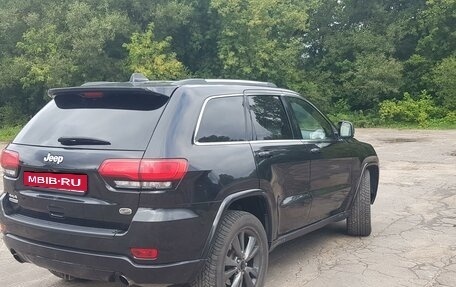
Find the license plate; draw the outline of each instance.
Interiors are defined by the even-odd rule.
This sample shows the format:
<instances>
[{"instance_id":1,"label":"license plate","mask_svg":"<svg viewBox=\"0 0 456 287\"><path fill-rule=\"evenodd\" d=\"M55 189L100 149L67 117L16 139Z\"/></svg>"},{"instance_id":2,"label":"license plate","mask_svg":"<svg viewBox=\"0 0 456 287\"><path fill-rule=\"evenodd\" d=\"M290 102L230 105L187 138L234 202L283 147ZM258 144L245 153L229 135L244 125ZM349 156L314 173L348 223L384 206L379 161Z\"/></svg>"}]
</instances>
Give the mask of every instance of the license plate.
<instances>
[{"instance_id":1,"label":"license plate","mask_svg":"<svg viewBox=\"0 0 456 287\"><path fill-rule=\"evenodd\" d=\"M28 172L24 172L24 186L43 188L54 189L58 190L75 192L83 194L87 191L88 181L87 175L75 174L51 173Z\"/></svg>"}]
</instances>

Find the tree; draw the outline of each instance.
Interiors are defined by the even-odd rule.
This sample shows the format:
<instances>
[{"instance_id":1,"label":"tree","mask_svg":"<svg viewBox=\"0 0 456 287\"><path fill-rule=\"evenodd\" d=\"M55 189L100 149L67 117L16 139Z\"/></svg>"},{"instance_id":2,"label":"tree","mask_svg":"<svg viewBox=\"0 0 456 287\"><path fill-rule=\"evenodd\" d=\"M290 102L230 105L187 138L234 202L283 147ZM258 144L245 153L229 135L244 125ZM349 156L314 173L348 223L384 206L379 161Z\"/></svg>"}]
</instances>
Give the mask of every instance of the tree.
<instances>
[{"instance_id":1,"label":"tree","mask_svg":"<svg viewBox=\"0 0 456 287\"><path fill-rule=\"evenodd\" d=\"M447 58L446 58L439 64L434 68L433 73L433 81L437 88L437 94L441 103L447 108L452 111L456 111L456 56L452 56Z\"/></svg>"},{"instance_id":2,"label":"tree","mask_svg":"<svg viewBox=\"0 0 456 287\"><path fill-rule=\"evenodd\" d=\"M225 1L221 0L212 0L212 7L220 17L221 29L218 44L218 56L222 64L222 71L221 76L231 78L242 78L272 81L282 86L287 86L300 80L300 66L303 47L301 38L306 29L308 17L306 12L309 4L305 1L251 0L246 1L240 0Z\"/></svg>"},{"instance_id":3,"label":"tree","mask_svg":"<svg viewBox=\"0 0 456 287\"><path fill-rule=\"evenodd\" d=\"M377 107L379 103L383 100L397 96L400 90L402 77L402 65L394 59L385 57L384 55L370 54L359 57L355 62L352 69L343 75L343 80L344 96L348 101L349 105L355 110L369 110Z\"/></svg>"},{"instance_id":4,"label":"tree","mask_svg":"<svg viewBox=\"0 0 456 287\"><path fill-rule=\"evenodd\" d=\"M65 0L58 2L47 0L40 1L6 0L0 4L0 15L4 14L7 19L16 19L9 23L1 23L0 28L4 33L0 37L5 39L4 45L7 49L0 53L0 67L3 71L0 76L0 103L2 110L11 114L31 116L47 102L46 90L52 87L79 85L86 81L107 80L119 80L125 77L124 65L123 61L124 55L116 53L116 49L122 49L121 40L131 34L131 25L129 19L122 13L111 9L98 2L90 4L86 2ZM2 117L3 122L10 122L11 117ZM17 122L23 122L23 118L18 117Z\"/></svg>"},{"instance_id":5,"label":"tree","mask_svg":"<svg viewBox=\"0 0 456 287\"><path fill-rule=\"evenodd\" d=\"M455 27L456 19L456 1L452 0L427 0L427 8L419 14L419 28L422 34L417 46L417 54L421 55L431 60L438 61L450 56L456 51L456 31Z\"/></svg>"},{"instance_id":6,"label":"tree","mask_svg":"<svg viewBox=\"0 0 456 287\"><path fill-rule=\"evenodd\" d=\"M129 51L128 60L128 66L131 71L143 73L146 76L154 80L161 80L178 79L182 77L186 74L185 68L181 62L176 59L176 54L170 50L172 37L168 37L161 41L154 41L154 25L150 24L144 33L134 33L131 38L131 42L123 45Z\"/></svg>"},{"instance_id":7,"label":"tree","mask_svg":"<svg viewBox=\"0 0 456 287\"><path fill-rule=\"evenodd\" d=\"M456 54L456 0L313 0L309 1L287 0L153 0L1 0L0 6L0 126L4 123L22 122L35 113L46 101L46 90L52 87L76 85L89 81L124 81L132 71L141 71L154 79L175 79L189 76L204 77L238 78L269 81L300 92L328 112L337 112L342 105L345 113L376 114L380 103L387 99L401 100L406 91L415 101L425 89L435 103L454 110L454 58Z\"/></svg>"}]
</instances>

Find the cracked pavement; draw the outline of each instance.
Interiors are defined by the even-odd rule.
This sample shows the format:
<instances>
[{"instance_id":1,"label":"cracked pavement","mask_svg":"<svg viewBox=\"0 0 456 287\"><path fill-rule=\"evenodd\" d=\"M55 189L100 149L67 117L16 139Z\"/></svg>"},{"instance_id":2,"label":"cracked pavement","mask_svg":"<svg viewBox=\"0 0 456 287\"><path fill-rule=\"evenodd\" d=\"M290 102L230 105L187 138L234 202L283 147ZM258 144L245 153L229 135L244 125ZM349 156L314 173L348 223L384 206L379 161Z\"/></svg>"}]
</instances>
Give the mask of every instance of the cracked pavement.
<instances>
[{"instance_id":1,"label":"cracked pavement","mask_svg":"<svg viewBox=\"0 0 456 287\"><path fill-rule=\"evenodd\" d=\"M456 131L425 131L382 129L357 129L356 139L373 144L380 157L380 184L377 199L372 208L372 235L366 238L350 237L345 234L345 222L336 223L280 246L271 253L266 287L285 286L295 287L346 286L393 286L452 287L456 286ZM83 282L65 283L45 270L30 264L18 264L0 242L0 285L6 287L21 286L51 286L106 287L121 286L117 283Z\"/></svg>"},{"instance_id":2,"label":"cracked pavement","mask_svg":"<svg viewBox=\"0 0 456 287\"><path fill-rule=\"evenodd\" d=\"M372 217L373 231L371 236L366 238L355 238L345 235L345 222L336 223L280 247L271 254L269 267L267 287L278 286L349 286L353 287L360 286L456 286L456 155L456 131L409 131L382 129L358 129L356 137L360 140L374 144L380 159L380 184L377 199L372 208Z\"/></svg>"}]
</instances>

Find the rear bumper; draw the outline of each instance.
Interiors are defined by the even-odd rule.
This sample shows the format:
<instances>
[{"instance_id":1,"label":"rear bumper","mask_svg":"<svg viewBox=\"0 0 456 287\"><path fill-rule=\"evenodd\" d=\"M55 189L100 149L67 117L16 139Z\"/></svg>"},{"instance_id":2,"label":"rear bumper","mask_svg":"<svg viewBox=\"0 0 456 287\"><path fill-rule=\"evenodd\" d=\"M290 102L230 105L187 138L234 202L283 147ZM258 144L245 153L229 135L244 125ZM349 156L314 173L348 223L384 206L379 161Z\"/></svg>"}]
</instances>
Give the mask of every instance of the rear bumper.
<instances>
[{"instance_id":1,"label":"rear bumper","mask_svg":"<svg viewBox=\"0 0 456 287\"><path fill-rule=\"evenodd\" d=\"M6 233L3 239L9 250L16 256L26 262L30 262L41 267L54 270L80 278L104 281L118 281L120 275L124 276L135 283L140 284L150 283L159 284L175 284L189 282L201 268L205 260L197 260L161 265L143 265L133 262L127 257L66 249L34 242Z\"/></svg>"},{"instance_id":2,"label":"rear bumper","mask_svg":"<svg viewBox=\"0 0 456 287\"><path fill-rule=\"evenodd\" d=\"M104 281L117 281L120 275L125 276L130 281L139 285L150 284L181 284L189 282L197 275L203 266L205 261L202 257L202 253L207 236L200 226L206 226L203 220L190 211L180 210L159 210L139 209L128 231L119 235L111 230L53 222L26 216L12 212L7 198L4 193L0 198L0 221L6 228L3 238L6 246L16 258L25 262L29 262L41 267L61 272L79 278ZM159 258L154 261L133 259L130 254L129 247L150 247L159 248ZM190 230L202 230L196 234Z\"/></svg>"}]
</instances>

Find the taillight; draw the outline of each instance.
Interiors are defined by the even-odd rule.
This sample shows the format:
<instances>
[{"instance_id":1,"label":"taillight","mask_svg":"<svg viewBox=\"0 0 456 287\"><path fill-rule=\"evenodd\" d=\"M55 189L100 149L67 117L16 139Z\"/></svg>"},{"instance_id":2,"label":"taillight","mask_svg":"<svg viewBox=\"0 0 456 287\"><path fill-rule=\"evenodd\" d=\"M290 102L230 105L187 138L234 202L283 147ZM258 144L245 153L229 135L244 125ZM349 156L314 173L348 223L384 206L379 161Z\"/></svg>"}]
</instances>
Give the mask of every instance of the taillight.
<instances>
[{"instance_id":1,"label":"taillight","mask_svg":"<svg viewBox=\"0 0 456 287\"><path fill-rule=\"evenodd\" d=\"M158 250L154 248L130 248L130 251L134 258L139 259L156 260L158 257Z\"/></svg>"},{"instance_id":2,"label":"taillight","mask_svg":"<svg viewBox=\"0 0 456 287\"><path fill-rule=\"evenodd\" d=\"M108 159L103 162L98 170L100 174L108 183L112 183L114 187L119 188L136 189L163 190L173 188L186 174L188 167L188 162L184 159Z\"/></svg>"},{"instance_id":3,"label":"taillight","mask_svg":"<svg viewBox=\"0 0 456 287\"><path fill-rule=\"evenodd\" d=\"M12 177L16 177L18 176L19 164L19 154L16 152L4 149L2 152L1 157L1 165L3 169L4 174L7 176Z\"/></svg>"}]
</instances>

